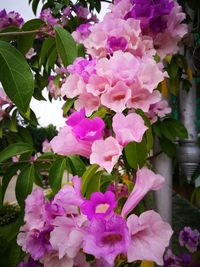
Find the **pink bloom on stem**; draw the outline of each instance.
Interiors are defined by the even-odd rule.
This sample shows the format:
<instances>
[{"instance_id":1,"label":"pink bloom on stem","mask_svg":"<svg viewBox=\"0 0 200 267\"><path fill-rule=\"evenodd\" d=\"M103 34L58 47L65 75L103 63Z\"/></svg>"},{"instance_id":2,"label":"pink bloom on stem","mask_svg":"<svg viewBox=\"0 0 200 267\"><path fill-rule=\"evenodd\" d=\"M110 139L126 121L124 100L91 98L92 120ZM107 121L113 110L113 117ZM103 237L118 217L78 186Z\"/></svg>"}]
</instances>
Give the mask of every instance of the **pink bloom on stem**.
<instances>
[{"instance_id":1,"label":"pink bloom on stem","mask_svg":"<svg viewBox=\"0 0 200 267\"><path fill-rule=\"evenodd\" d=\"M90 163L93 164L98 164L102 167L106 169L107 172L111 173L112 170L114 166L117 162L119 158L122 153L122 148L119 144L116 139L112 137L108 137L107 139L103 140L98 140L93 143L92 147L92 151L90 157Z\"/></svg>"},{"instance_id":2,"label":"pink bloom on stem","mask_svg":"<svg viewBox=\"0 0 200 267\"><path fill-rule=\"evenodd\" d=\"M85 221L85 217L81 215L77 215L79 216L73 218L61 217L57 217L54 221L54 229L51 233L50 238L50 242L54 250L58 251L59 259L61 259L66 255L71 258L74 258L78 253L81 247L83 239L84 234L82 230L81 229L82 226Z\"/></svg>"},{"instance_id":3,"label":"pink bloom on stem","mask_svg":"<svg viewBox=\"0 0 200 267\"><path fill-rule=\"evenodd\" d=\"M49 143L48 139L45 139L42 144L42 152L45 152L43 153L47 152L51 152L52 151L51 148L50 141Z\"/></svg>"},{"instance_id":4,"label":"pink bloom on stem","mask_svg":"<svg viewBox=\"0 0 200 267\"><path fill-rule=\"evenodd\" d=\"M54 197L53 201L52 202L53 206L55 204L64 208L67 214L78 214L78 209L84 201L84 198L82 197L81 190L81 178L77 177L79 176L74 176L72 180L73 184L73 186L69 184L64 185L58 192Z\"/></svg>"},{"instance_id":5,"label":"pink bloom on stem","mask_svg":"<svg viewBox=\"0 0 200 267\"><path fill-rule=\"evenodd\" d=\"M115 133L117 141L123 146L126 146L129 142L133 141L138 142L138 143L142 141L143 136L145 132L148 128L145 126L144 121L141 116L137 115L139 114L132 113L126 116L125 116L121 113L117 113L113 118L113 124L112 122L113 129Z\"/></svg>"},{"instance_id":6,"label":"pink bloom on stem","mask_svg":"<svg viewBox=\"0 0 200 267\"><path fill-rule=\"evenodd\" d=\"M34 49L35 48L30 48L28 52L27 52L25 56L27 59L31 59L32 57L36 55L36 53Z\"/></svg>"},{"instance_id":7,"label":"pink bloom on stem","mask_svg":"<svg viewBox=\"0 0 200 267\"><path fill-rule=\"evenodd\" d=\"M152 190L158 190L164 185L165 181L164 177L160 175L156 174L152 171L146 168L146 167L142 167L144 168L138 170L136 174L136 180L135 185L132 191L124 205L122 211L122 216L125 216L132 211L148 192Z\"/></svg>"},{"instance_id":8,"label":"pink bloom on stem","mask_svg":"<svg viewBox=\"0 0 200 267\"><path fill-rule=\"evenodd\" d=\"M118 81L114 86L109 88L106 93L102 94L101 97L101 103L105 106L116 112L122 112L126 107L127 101L130 99L131 95L131 91L129 87L122 81Z\"/></svg>"},{"instance_id":9,"label":"pink bloom on stem","mask_svg":"<svg viewBox=\"0 0 200 267\"><path fill-rule=\"evenodd\" d=\"M162 100L150 106L150 110L152 110L158 117L162 118L167 114L171 113L171 107L170 109L168 102L166 100Z\"/></svg>"},{"instance_id":10,"label":"pink bloom on stem","mask_svg":"<svg viewBox=\"0 0 200 267\"><path fill-rule=\"evenodd\" d=\"M83 253L81 252L80 251L74 259L74 266L79 267L90 267L90 263L86 261L86 255Z\"/></svg>"},{"instance_id":11,"label":"pink bloom on stem","mask_svg":"<svg viewBox=\"0 0 200 267\"><path fill-rule=\"evenodd\" d=\"M58 255L54 252L50 253L52 254L49 253L44 256L42 261L44 265L44 267L73 267L74 265L74 260L66 255L64 256L60 259L59 259Z\"/></svg>"},{"instance_id":12,"label":"pink bloom on stem","mask_svg":"<svg viewBox=\"0 0 200 267\"><path fill-rule=\"evenodd\" d=\"M45 222L44 220L45 210L45 201L44 194L42 190L38 188L39 189L34 189L32 193L26 198L25 203L25 215L24 219L28 226L30 230L33 229L39 229L43 227Z\"/></svg>"},{"instance_id":13,"label":"pink bloom on stem","mask_svg":"<svg viewBox=\"0 0 200 267\"><path fill-rule=\"evenodd\" d=\"M53 138L50 143L53 151L54 152L61 155L80 155L84 157L89 157L91 152L91 142L82 141L77 139L72 131L72 128L69 126L65 126L59 131L58 135Z\"/></svg>"},{"instance_id":14,"label":"pink bloom on stem","mask_svg":"<svg viewBox=\"0 0 200 267\"><path fill-rule=\"evenodd\" d=\"M128 230L126 225L126 221L120 215L114 214L109 220L99 219L93 219L89 225L86 231L84 236L83 251L90 254L94 255L98 259L103 258L107 262L113 266L114 266L114 261L117 255L122 254L120 253L126 254L128 242Z\"/></svg>"},{"instance_id":15,"label":"pink bloom on stem","mask_svg":"<svg viewBox=\"0 0 200 267\"><path fill-rule=\"evenodd\" d=\"M159 265L163 265L163 255L167 246L169 245L169 242L173 232L170 225L162 221L160 215L152 210L142 213L139 217L133 214L129 216L127 220L127 224L129 231L130 238L131 240L127 252L128 262L134 262L132 261L142 260L153 261Z\"/></svg>"},{"instance_id":16,"label":"pink bloom on stem","mask_svg":"<svg viewBox=\"0 0 200 267\"><path fill-rule=\"evenodd\" d=\"M90 34L90 27L93 26L89 23L83 23L85 24L81 24L78 28L77 26L76 31L73 32L72 35L75 41L79 43L83 43L83 42Z\"/></svg>"},{"instance_id":17,"label":"pink bloom on stem","mask_svg":"<svg viewBox=\"0 0 200 267\"><path fill-rule=\"evenodd\" d=\"M87 86L86 84L86 89L88 93L92 93L93 95L97 96L101 94L104 94L106 92L107 88L110 83L109 83L108 79L105 78L97 75L92 75L89 79Z\"/></svg>"},{"instance_id":18,"label":"pink bloom on stem","mask_svg":"<svg viewBox=\"0 0 200 267\"><path fill-rule=\"evenodd\" d=\"M0 88L0 106L3 106L5 104L11 104L11 101L10 100L3 89L4 88Z\"/></svg>"},{"instance_id":19,"label":"pink bloom on stem","mask_svg":"<svg viewBox=\"0 0 200 267\"><path fill-rule=\"evenodd\" d=\"M79 110L84 107L85 109L86 115L89 116L95 111L98 110L98 109L100 105L100 100L98 96L94 96L93 94L85 92L84 92L80 94L78 98L75 102L75 109L78 110Z\"/></svg>"},{"instance_id":20,"label":"pink bloom on stem","mask_svg":"<svg viewBox=\"0 0 200 267\"><path fill-rule=\"evenodd\" d=\"M140 109L144 111L144 112L148 112L151 104L153 104L161 100L161 95L159 91L158 90L154 90L151 94L149 91L141 89L138 90L138 89L133 88L131 97L128 101L127 106L129 108Z\"/></svg>"},{"instance_id":21,"label":"pink bloom on stem","mask_svg":"<svg viewBox=\"0 0 200 267\"><path fill-rule=\"evenodd\" d=\"M141 84L142 88L148 90L151 94L153 91L164 78L164 74L163 73L159 68L157 63L152 58L148 57L143 57L142 60L138 74L138 78Z\"/></svg>"},{"instance_id":22,"label":"pink bloom on stem","mask_svg":"<svg viewBox=\"0 0 200 267\"><path fill-rule=\"evenodd\" d=\"M72 127L76 126L76 124L77 126L79 122L85 118L85 109L83 108L78 112L73 112L67 119L66 124Z\"/></svg>"},{"instance_id":23,"label":"pink bloom on stem","mask_svg":"<svg viewBox=\"0 0 200 267\"><path fill-rule=\"evenodd\" d=\"M110 191L106 191L105 193L97 192L92 193L90 197L90 200L86 200L82 203L81 208L81 212L86 215L87 215L88 219L91 220L94 218L107 218L114 214L113 210L116 206L117 204L115 198L115 194Z\"/></svg>"},{"instance_id":24,"label":"pink bloom on stem","mask_svg":"<svg viewBox=\"0 0 200 267\"><path fill-rule=\"evenodd\" d=\"M77 74L70 74L72 75L68 76L66 80L63 84L61 88L61 90L62 96L66 96L68 98L73 98L77 96L83 92L85 88L85 83L82 78L82 77Z\"/></svg>"},{"instance_id":25,"label":"pink bloom on stem","mask_svg":"<svg viewBox=\"0 0 200 267\"><path fill-rule=\"evenodd\" d=\"M123 81L127 83L131 83L134 80L137 73L139 69L140 64L138 59L128 52L116 51L110 59L104 58L100 59L97 63L96 67L97 73L100 76L105 77L109 80L110 79L114 82L119 81Z\"/></svg>"}]
</instances>

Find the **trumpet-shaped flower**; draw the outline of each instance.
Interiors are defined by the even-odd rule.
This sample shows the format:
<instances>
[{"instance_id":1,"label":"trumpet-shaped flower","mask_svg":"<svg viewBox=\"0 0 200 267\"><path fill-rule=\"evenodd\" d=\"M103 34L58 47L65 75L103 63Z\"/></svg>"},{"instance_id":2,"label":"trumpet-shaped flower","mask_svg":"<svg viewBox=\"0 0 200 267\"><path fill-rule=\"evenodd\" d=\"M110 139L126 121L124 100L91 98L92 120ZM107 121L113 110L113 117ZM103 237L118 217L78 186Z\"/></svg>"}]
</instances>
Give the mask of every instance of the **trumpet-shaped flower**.
<instances>
[{"instance_id":1,"label":"trumpet-shaped flower","mask_svg":"<svg viewBox=\"0 0 200 267\"><path fill-rule=\"evenodd\" d=\"M114 166L117 162L119 158L122 153L122 148L117 141L117 140L112 137L108 137L107 139L103 140L98 140L93 143L92 147L92 151L90 157L90 163L93 164L98 164L102 167L106 169L107 172L111 173L112 170Z\"/></svg>"},{"instance_id":2,"label":"trumpet-shaped flower","mask_svg":"<svg viewBox=\"0 0 200 267\"><path fill-rule=\"evenodd\" d=\"M113 210L116 206L115 194L110 191L106 191L104 194L100 192L95 192L91 194L90 199L91 200L86 200L82 203L81 208L81 212L86 215L87 215L88 219L91 220L94 218L107 218L113 215Z\"/></svg>"},{"instance_id":3,"label":"trumpet-shaped flower","mask_svg":"<svg viewBox=\"0 0 200 267\"><path fill-rule=\"evenodd\" d=\"M173 232L169 224L162 221L160 215L152 210L143 213L139 216L133 215L129 216L127 220L127 224L131 241L130 242L128 247L127 254L128 262L131 262L139 260L145 260L152 261L160 265L163 265L163 255L167 246L169 245L169 242Z\"/></svg>"},{"instance_id":4,"label":"trumpet-shaped flower","mask_svg":"<svg viewBox=\"0 0 200 267\"><path fill-rule=\"evenodd\" d=\"M147 128L144 123L144 120L138 114L132 113L126 116L126 118L123 114L119 113L113 117L113 122L112 124L114 132L115 132L116 138L120 144L120 145L125 146L130 142L133 141L137 142L141 142L144 134L147 129Z\"/></svg>"},{"instance_id":5,"label":"trumpet-shaped flower","mask_svg":"<svg viewBox=\"0 0 200 267\"><path fill-rule=\"evenodd\" d=\"M122 212L122 216L125 216L133 210L136 206L148 192L152 190L156 190L160 189L163 185L165 181L165 180L161 175L157 175L152 171L148 169L144 167L136 172L136 180L135 185L132 191L123 207Z\"/></svg>"}]
</instances>

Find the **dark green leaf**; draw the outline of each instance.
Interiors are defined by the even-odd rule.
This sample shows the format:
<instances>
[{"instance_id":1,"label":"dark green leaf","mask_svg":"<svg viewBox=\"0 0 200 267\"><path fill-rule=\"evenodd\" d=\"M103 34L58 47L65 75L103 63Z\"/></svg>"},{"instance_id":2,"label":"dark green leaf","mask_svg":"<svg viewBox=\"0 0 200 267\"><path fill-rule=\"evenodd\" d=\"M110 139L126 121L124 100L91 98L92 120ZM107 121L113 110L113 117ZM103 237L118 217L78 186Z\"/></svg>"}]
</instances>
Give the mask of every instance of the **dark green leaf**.
<instances>
[{"instance_id":1,"label":"dark green leaf","mask_svg":"<svg viewBox=\"0 0 200 267\"><path fill-rule=\"evenodd\" d=\"M94 165L89 166L87 170L85 172L82 177L82 194L85 195L87 188L89 183L92 182L93 177L98 169L100 167L96 164L92 164Z\"/></svg>"},{"instance_id":2,"label":"dark green leaf","mask_svg":"<svg viewBox=\"0 0 200 267\"><path fill-rule=\"evenodd\" d=\"M52 165L49 174L49 182L52 190L54 194L61 188L62 180L64 172L66 165L66 159L62 157L62 158L57 159Z\"/></svg>"},{"instance_id":3,"label":"dark green leaf","mask_svg":"<svg viewBox=\"0 0 200 267\"><path fill-rule=\"evenodd\" d=\"M26 112L28 108L31 98L33 94L34 87L33 76L30 68L23 56L19 51L9 44L0 40L0 80L6 93L9 97L16 105L21 111Z\"/></svg>"},{"instance_id":4,"label":"dark green leaf","mask_svg":"<svg viewBox=\"0 0 200 267\"><path fill-rule=\"evenodd\" d=\"M58 53L60 56L65 67L73 63L73 62L77 56L77 49L76 44L73 38L69 32L64 29L60 27L55 27L56 35L56 45Z\"/></svg>"},{"instance_id":5,"label":"dark green leaf","mask_svg":"<svg viewBox=\"0 0 200 267\"><path fill-rule=\"evenodd\" d=\"M17 200L21 208L24 208L25 202L25 200L27 197L32 191L34 180L35 173L34 166L33 164L29 164L22 169L17 179L15 191Z\"/></svg>"},{"instance_id":6,"label":"dark green leaf","mask_svg":"<svg viewBox=\"0 0 200 267\"><path fill-rule=\"evenodd\" d=\"M176 145L168 139L167 139L163 137L159 139L162 151L170 157L172 157L176 156Z\"/></svg>"},{"instance_id":7,"label":"dark green leaf","mask_svg":"<svg viewBox=\"0 0 200 267\"><path fill-rule=\"evenodd\" d=\"M0 162L2 162L14 156L23 154L28 152L33 151L33 147L29 144L27 143L14 143L16 144L12 144L7 147L2 151L0 153Z\"/></svg>"},{"instance_id":8,"label":"dark green leaf","mask_svg":"<svg viewBox=\"0 0 200 267\"><path fill-rule=\"evenodd\" d=\"M80 157L76 156L69 156L68 158L71 170L73 175L77 175L81 177L86 170L85 164L84 163L81 159Z\"/></svg>"},{"instance_id":9,"label":"dark green leaf","mask_svg":"<svg viewBox=\"0 0 200 267\"><path fill-rule=\"evenodd\" d=\"M45 64L47 59L48 59L49 54L51 53L55 46L55 39L51 37L50 37L46 39L45 40L43 43L41 50L39 63L40 65L44 65Z\"/></svg>"},{"instance_id":10,"label":"dark green leaf","mask_svg":"<svg viewBox=\"0 0 200 267\"><path fill-rule=\"evenodd\" d=\"M63 116L66 116L69 110L70 110L74 103L75 102L75 98L71 99L67 99L67 100L63 106Z\"/></svg>"},{"instance_id":11,"label":"dark green leaf","mask_svg":"<svg viewBox=\"0 0 200 267\"><path fill-rule=\"evenodd\" d=\"M89 199L91 194L94 192L96 192L100 191L100 180L102 175L102 171L100 171L96 172L93 176L92 179L88 184L86 190L86 198Z\"/></svg>"},{"instance_id":12,"label":"dark green leaf","mask_svg":"<svg viewBox=\"0 0 200 267\"><path fill-rule=\"evenodd\" d=\"M32 9L34 14L36 15L38 6L40 0L33 0L32 5Z\"/></svg>"}]
</instances>

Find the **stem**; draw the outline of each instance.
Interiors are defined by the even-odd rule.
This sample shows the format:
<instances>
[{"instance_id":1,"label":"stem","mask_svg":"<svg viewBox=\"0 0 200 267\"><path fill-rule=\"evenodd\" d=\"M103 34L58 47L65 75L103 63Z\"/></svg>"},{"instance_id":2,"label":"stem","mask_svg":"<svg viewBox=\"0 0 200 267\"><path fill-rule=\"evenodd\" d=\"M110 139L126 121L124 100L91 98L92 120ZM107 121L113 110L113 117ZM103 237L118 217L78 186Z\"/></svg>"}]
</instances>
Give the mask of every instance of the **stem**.
<instances>
[{"instance_id":1,"label":"stem","mask_svg":"<svg viewBox=\"0 0 200 267\"><path fill-rule=\"evenodd\" d=\"M3 36L8 36L12 35L21 36L22 35L23 36L24 35L35 34L39 33L39 30L33 30L31 31L14 32L6 32L0 33L0 37Z\"/></svg>"}]
</instances>

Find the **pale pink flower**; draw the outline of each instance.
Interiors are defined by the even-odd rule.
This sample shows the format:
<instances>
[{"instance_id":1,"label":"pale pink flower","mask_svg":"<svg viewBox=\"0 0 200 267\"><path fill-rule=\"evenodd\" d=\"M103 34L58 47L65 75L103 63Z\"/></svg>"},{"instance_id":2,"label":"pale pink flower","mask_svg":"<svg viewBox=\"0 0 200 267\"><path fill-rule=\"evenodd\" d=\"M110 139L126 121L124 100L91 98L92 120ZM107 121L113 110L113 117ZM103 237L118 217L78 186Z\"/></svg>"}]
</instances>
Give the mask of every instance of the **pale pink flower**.
<instances>
[{"instance_id":1,"label":"pale pink flower","mask_svg":"<svg viewBox=\"0 0 200 267\"><path fill-rule=\"evenodd\" d=\"M107 89L107 85L109 85L109 81L105 78L97 75L93 75L89 78L88 85L87 83L86 88L87 92L93 94L95 96L100 96L98 95L103 94L105 93Z\"/></svg>"},{"instance_id":2,"label":"pale pink flower","mask_svg":"<svg viewBox=\"0 0 200 267\"><path fill-rule=\"evenodd\" d=\"M50 76L49 78L49 82L47 86L48 91L49 90L51 97L55 99L56 101L61 95L61 88L57 85L55 84L54 80L54 76Z\"/></svg>"},{"instance_id":3,"label":"pale pink flower","mask_svg":"<svg viewBox=\"0 0 200 267\"><path fill-rule=\"evenodd\" d=\"M81 178L77 177L79 176L74 176L72 180L73 184L73 185L68 184L64 185L54 197L53 202L52 200L52 205L55 205L53 204L63 207L65 210L66 214L71 214L76 215L79 213L78 209L84 201L84 198L82 197L81 190Z\"/></svg>"},{"instance_id":4,"label":"pale pink flower","mask_svg":"<svg viewBox=\"0 0 200 267\"><path fill-rule=\"evenodd\" d=\"M162 100L154 104L150 107L150 111L151 109L158 117L163 118L167 114L171 113L171 107L170 109L168 102L166 100Z\"/></svg>"},{"instance_id":5,"label":"pale pink flower","mask_svg":"<svg viewBox=\"0 0 200 267\"><path fill-rule=\"evenodd\" d=\"M105 106L116 112L122 112L126 107L126 105L131 96L131 91L129 87L122 81L118 81L113 87L109 87L107 91L103 94L101 96L101 103Z\"/></svg>"},{"instance_id":6,"label":"pale pink flower","mask_svg":"<svg viewBox=\"0 0 200 267\"><path fill-rule=\"evenodd\" d=\"M44 222L45 210L45 200L44 195L42 190L38 188L39 189L34 189L34 191L26 198L25 203L25 215L24 219L28 226L30 230L33 229L40 229L44 226L45 220Z\"/></svg>"},{"instance_id":7,"label":"pale pink flower","mask_svg":"<svg viewBox=\"0 0 200 267\"><path fill-rule=\"evenodd\" d=\"M138 78L141 84L141 86L142 88L148 90L151 94L153 91L164 78L164 74L159 68L159 67L155 61L151 58L146 56L147 57L143 57L141 63L138 74Z\"/></svg>"},{"instance_id":8,"label":"pale pink flower","mask_svg":"<svg viewBox=\"0 0 200 267\"><path fill-rule=\"evenodd\" d=\"M143 89L139 89L139 90L135 88L136 86L133 87L131 91L131 98L128 100L127 105L128 108L140 109L144 111L144 112L148 112L151 104L157 103L157 102L161 100L161 94L158 90L154 90L151 94L149 91Z\"/></svg>"},{"instance_id":9,"label":"pale pink flower","mask_svg":"<svg viewBox=\"0 0 200 267\"><path fill-rule=\"evenodd\" d=\"M35 48L30 48L28 52L27 52L25 56L27 59L31 59L35 54L36 56L36 53L34 49Z\"/></svg>"},{"instance_id":10,"label":"pale pink flower","mask_svg":"<svg viewBox=\"0 0 200 267\"><path fill-rule=\"evenodd\" d=\"M68 126L64 126L59 132L58 135L53 138L50 143L51 146L53 151L54 152L58 154L67 156L68 155L80 155L84 157L89 157L89 156L91 152L91 142L78 140L75 136L72 131L72 128Z\"/></svg>"},{"instance_id":11,"label":"pale pink flower","mask_svg":"<svg viewBox=\"0 0 200 267\"><path fill-rule=\"evenodd\" d=\"M83 80L79 75L75 74L71 75L69 75L66 80L63 84L61 88L61 92L62 96L66 96L68 98L73 98L77 96L83 92L85 88L85 84Z\"/></svg>"},{"instance_id":12,"label":"pale pink flower","mask_svg":"<svg viewBox=\"0 0 200 267\"><path fill-rule=\"evenodd\" d=\"M86 255L83 253L81 252L80 251L74 259L74 266L79 267L90 267L90 263L86 261Z\"/></svg>"},{"instance_id":13,"label":"pale pink flower","mask_svg":"<svg viewBox=\"0 0 200 267\"><path fill-rule=\"evenodd\" d=\"M5 104L11 104L11 102L7 95L6 94L3 88L0 88L0 107L4 105Z\"/></svg>"},{"instance_id":14,"label":"pale pink flower","mask_svg":"<svg viewBox=\"0 0 200 267\"><path fill-rule=\"evenodd\" d=\"M117 141L123 146L126 146L129 142L134 141L140 143L142 140L143 136L145 132L148 128L145 126L144 121L141 116L137 115L139 114L132 113L126 116L120 113L117 113L113 118L113 124L112 122L113 129L115 133Z\"/></svg>"},{"instance_id":15,"label":"pale pink flower","mask_svg":"<svg viewBox=\"0 0 200 267\"><path fill-rule=\"evenodd\" d=\"M127 252L128 262L134 262L132 261L142 260L153 261L159 265L163 265L163 255L167 246L169 245L169 242L173 232L170 225L162 221L160 215L152 210L142 213L139 217L134 214L128 217L127 221L127 225L129 230L129 234L131 239Z\"/></svg>"},{"instance_id":16,"label":"pale pink flower","mask_svg":"<svg viewBox=\"0 0 200 267\"><path fill-rule=\"evenodd\" d=\"M78 253L81 247L83 239L84 234L81 228L83 224L86 220L86 216L79 215L78 216L70 218L66 217L57 217L54 221L54 230L51 232L50 237L50 242L54 250L58 251L59 260L60 259L61 259L66 255L71 258L74 258Z\"/></svg>"},{"instance_id":17,"label":"pale pink flower","mask_svg":"<svg viewBox=\"0 0 200 267\"><path fill-rule=\"evenodd\" d=\"M112 170L114 166L117 162L119 158L122 153L122 148L117 141L117 140L112 137L108 137L107 139L103 140L98 140L93 143L92 147L92 151L90 157L90 163L93 164L98 164L102 167L106 169L107 172L111 173Z\"/></svg>"},{"instance_id":18,"label":"pale pink flower","mask_svg":"<svg viewBox=\"0 0 200 267\"><path fill-rule=\"evenodd\" d=\"M83 92L83 93L79 95L78 99L76 100L74 106L75 104L75 109L79 111L80 109L84 107L85 108L85 112L87 116L90 116L94 111L98 110L98 109L100 105L100 100L98 96L94 96L93 94L85 92Z\"/></svg>"},{"instance_id":19,"label":"pale pink flower","mask_svg":"<svg viewBox=\"0 0 200 267\"><path fill-rule=\"evenodd\" d=\"M97 62L96 68L98 76L106 77L109 81L109 78L112 82L123 81L129 84L134 81L135 77L138 72L140 64L139 60L130 53L128 52L116 51L110 59L105 58L101 59Z\"/></svg>"},{"instance_id":20,"label":"pale pink flower","mask_svg":"<svg viewBox=\"0 0 200 267\"><path fill-rule=\"evenodd\" d=\"M165 181L164 177L160 175L156 174L152 171L146 168L147 167L142 167L144 168L138 170L136 174L136 180L135 185L132 191L124 205L122 211L122 216L125 216L130 213L143 198L149 191L154 190L158 190L164 185Z\"/></svg>"},{"instance_id":21,"label":"pale pink flower","mask_svg":"<svg viewBox=\"0 0 200 267\"><path fill-rule=\"evenodd\" d=\"M42 151L43 153L47 152L51 152L52 151L50 141L49 143L48 139L45 139L42 144Z\"/></svg>"}]
</instances>

